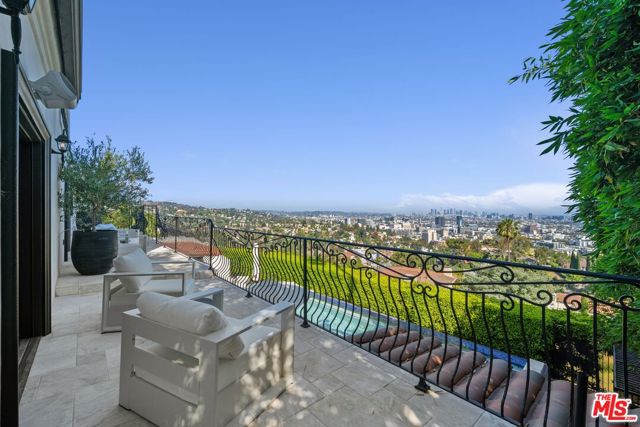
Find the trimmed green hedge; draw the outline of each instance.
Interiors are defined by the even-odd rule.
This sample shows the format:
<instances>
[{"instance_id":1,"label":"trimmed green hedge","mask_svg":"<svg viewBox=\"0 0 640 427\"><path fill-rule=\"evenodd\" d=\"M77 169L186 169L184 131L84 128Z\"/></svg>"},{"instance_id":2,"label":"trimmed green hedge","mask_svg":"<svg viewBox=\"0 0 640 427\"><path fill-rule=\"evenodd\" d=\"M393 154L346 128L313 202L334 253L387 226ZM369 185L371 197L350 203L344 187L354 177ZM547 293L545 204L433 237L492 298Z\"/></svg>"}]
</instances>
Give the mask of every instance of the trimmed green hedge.
<instances>
[{"instance_id":1,"label":"trimmed green hedge","mask_svg":"<svg viewBox=\"0 0 640 427\"><path fill-rule=\"evenodd\" d=\"M220 252L231 261L230 268L230 273L232 277L245 276L251 276L253 267L253 261L251 257L251 251L245 248L225 248Z\"/></svg>"}]
</instances>

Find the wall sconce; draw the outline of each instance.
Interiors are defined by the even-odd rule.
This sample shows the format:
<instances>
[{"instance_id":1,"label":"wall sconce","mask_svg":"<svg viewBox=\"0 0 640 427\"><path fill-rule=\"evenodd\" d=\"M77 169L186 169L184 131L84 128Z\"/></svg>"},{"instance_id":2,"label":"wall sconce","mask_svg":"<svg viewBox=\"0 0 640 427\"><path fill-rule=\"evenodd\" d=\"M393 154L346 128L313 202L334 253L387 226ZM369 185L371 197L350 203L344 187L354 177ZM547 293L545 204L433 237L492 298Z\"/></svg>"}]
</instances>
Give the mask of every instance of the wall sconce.
<instances>
[{"instance_id":1,"label":"wall sconce","mask_svg":"<svg viewBox=\"0 0 640 427\"><path fill-rule=\"evenodd\" d=\"M57 144L58 151L57 151L53 149L50 151L54 154L59 154L64 156L64 155L68 150L71 143L70 139L69 139L67 134L67 130L65 129L62 134L55 138L55 140Z\"/></svg>"},{"instance_id":2,"label":"wall sconce","mask_svg":"<svg viewBox=\"0 0 640 427\"><path fill-rule=\"evenodd\" d=\"M8 9L12 11L16 11L24 14L31 13L35 6L36 0L2 0L2 2Z\"/></svg>"}]
</instances>

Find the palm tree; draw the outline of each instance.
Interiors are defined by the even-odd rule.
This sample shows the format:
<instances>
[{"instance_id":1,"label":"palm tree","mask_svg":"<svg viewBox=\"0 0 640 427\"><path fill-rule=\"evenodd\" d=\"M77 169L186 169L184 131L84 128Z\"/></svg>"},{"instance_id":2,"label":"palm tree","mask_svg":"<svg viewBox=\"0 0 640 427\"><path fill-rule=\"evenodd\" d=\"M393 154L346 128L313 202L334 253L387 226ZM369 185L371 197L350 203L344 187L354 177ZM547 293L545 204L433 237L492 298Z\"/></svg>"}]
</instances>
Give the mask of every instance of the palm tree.
<instances>
[{"instance_id":1,"label":"palm tree","mask_svg":"<svg viewBox=\"0 0 640 427\"><path fill-rule=\"evenodd\" d=\"M511 243L519 234L518 223L512 219L508 218L499 222L497 226L496 231L497 235L503 238L506 244L506 256L507 260L510 260L511 252Z\"/></svg>"}]
</instances>

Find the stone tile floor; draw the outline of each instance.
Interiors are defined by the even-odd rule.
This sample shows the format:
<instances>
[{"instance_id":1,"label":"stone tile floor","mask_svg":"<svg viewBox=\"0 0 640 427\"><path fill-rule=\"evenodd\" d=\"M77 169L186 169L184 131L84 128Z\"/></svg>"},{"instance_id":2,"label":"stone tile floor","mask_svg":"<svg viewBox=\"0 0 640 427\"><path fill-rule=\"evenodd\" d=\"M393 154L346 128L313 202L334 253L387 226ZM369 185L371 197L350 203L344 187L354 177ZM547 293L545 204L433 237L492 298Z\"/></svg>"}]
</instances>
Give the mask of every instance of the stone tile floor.
<instances>
[{"instance_id":1,"label":"stone tile floor","mask_svg":"<svg viewBox=\"0 0 640 427\"><path fill-rule=\"evenodd\" d=\"M418 391L413 387L416 381L413 376L313 326L307 329L295 327L295 372L293 384L264 412L249 427L298 427L352 427L441 426L472 427L508 426L511 425L454 396L435 388L426 394ZM99 334L101 295L57 296L53 302L53 333L41 340L20 405L21 426L72 427L105 426L150 426L147 421L118 406L120 333ZM246 298L243 291L217 279L199 280L199 288L222 287L225 291L225 313L235 317L243 317L268 305L258 298ZM156 256L167 257L168 253L156 248Z\"/></svg>"}]
</instances>

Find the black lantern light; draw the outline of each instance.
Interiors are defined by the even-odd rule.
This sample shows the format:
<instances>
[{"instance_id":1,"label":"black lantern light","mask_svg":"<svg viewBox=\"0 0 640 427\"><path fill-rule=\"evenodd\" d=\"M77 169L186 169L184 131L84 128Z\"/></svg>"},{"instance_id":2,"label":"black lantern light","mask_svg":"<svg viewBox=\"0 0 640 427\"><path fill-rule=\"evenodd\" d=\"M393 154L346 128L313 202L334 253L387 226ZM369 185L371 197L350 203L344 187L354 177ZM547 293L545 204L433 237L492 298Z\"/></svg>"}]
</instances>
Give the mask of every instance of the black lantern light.
<instances>
[{"instance_id":1,"label":"black lantern light","mask_svg":"<svg viewBox=\"0 0 640 427\"><path fill-rule=\"evenodd\" d=\"M62 134L55 138L56 143L57 145L58 151L56 151L52 149L52 153L64 155L68 150L71 143L71 142L68 136L66 129L64 129Z\"/></svg>"},{"instance_id":2,"label":"black lantern light","mask_svg":"<svg viewBox=\"0 0 640 427\"><path fill-rule=\"evenodd\" d=\"M16 11L24 14L31 13L35 6L36 0L2 0L2 2L6 8L12 11Z\"/></svg>"},{"instance_id":3,"label":"black lantern light","mask_svg":"<svg viewBox=\"0 0 640 427\"><path fill-rule=\"evenodd\" d=\"M11 35L13 43L13 50L16 56L16 65L19 61L20 49L20 45L22 37L22 33L21 22L19 16L21 14L27 14L31 12L35 6L36 0L1 0L4 7L0 7L0 13L11 17Z\"/></svg>"}]
</instances>

